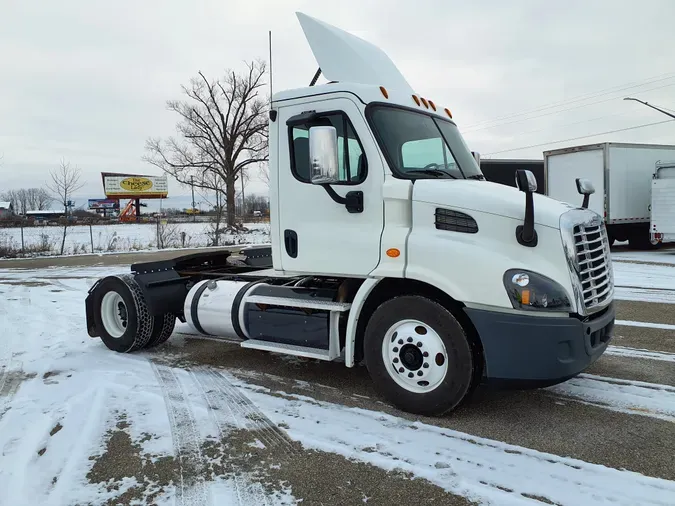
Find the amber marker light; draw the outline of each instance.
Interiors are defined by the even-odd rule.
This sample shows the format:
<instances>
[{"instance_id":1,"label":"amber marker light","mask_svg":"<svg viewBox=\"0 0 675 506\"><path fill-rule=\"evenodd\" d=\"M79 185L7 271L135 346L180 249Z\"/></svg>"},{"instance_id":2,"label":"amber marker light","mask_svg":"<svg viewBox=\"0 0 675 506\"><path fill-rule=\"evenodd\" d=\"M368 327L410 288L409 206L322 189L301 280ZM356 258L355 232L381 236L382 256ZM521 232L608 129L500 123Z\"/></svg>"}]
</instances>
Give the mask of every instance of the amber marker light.
<instances>
[{"instance_id":1,"label":"amber marker light","mask_svg":"<svg viewBox=\"0 0 675 506\"><path fill-rule=\"evenodd\" d=\"M523 290L521 293L521 301L523 305L529 305L530 303L530 291L528 290Z\"/></svg>"},{"instance_id":2,"label":"amber marker light","mask_svg":"<svg viewBox=\"0 0 675 506\"><path fill-rule=\"evenodd\" d=\"M383 96L387 99L389 98L388 93L385 87L381 86L380 85L380 90Z\"/></svg>"},{"instance_id":3,"label":"amber marker light","mask_svg":"<svg viewBox=\"0 0 675 506\"><path fill-rule=\"evenodd\" d=\"M420 101L418 97L416 95L412 95L412 97L417 105L419 106L420 105Z\"/></svg>"},{"instance_id":4,"label":"amber marker light","mask_svg":"<svg viewBox=\"0 0 675 506\"><path fill-rule=\"evenodd\" d=\"M449 109L447 108L444 109L447 115L452 119L452 115Z\"/></svg>"},{"instance_id":5,"label":"amber marker light","mask_svg":"<svg viewBox=\"0 0 675 506\"><path fill-rule=\"evenodd\" d=\"M396 248L391 248L386 251L387 256L391 257L392 258L396 258L400 256L400 250Z\"/></svg>"}]
</instances>

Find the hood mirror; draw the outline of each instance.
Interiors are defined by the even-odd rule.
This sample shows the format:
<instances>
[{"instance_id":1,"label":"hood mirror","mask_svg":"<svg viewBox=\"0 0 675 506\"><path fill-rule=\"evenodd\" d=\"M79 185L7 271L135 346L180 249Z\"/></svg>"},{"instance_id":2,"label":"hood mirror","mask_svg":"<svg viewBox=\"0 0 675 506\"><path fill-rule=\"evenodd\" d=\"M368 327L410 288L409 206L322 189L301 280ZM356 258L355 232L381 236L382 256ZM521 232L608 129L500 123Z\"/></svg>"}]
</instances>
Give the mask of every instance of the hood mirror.
<instances>
[{"instance_id":1,"label":"hood mirror","mask_svg":"<svg viewBox=\"0 0 675 506\"><path fill-rule=\"evenodd\" d=\"M590 180L585 178L578 178L575 180L576 184L578 193L584 196L582 204L582 208L588 208L591 193L592 194L596 192L594 186Z\"/></svg>"},{"instance_id":2,"label":"hood mirror","mask_svg":"<svg viewBox=\"0 0 675 506\"><path fill-rule=\"evenodd\" d=\"M533 194L537 189L537 183L536 178L532 172L528 170L518 169L515 177L517 186L520 191L525 193L525 215L523 225L516 226L516 237L519 244L529 247L535 247L538 242L537 234L534 225L534 203Z\"/></svg>"}]
</instances>

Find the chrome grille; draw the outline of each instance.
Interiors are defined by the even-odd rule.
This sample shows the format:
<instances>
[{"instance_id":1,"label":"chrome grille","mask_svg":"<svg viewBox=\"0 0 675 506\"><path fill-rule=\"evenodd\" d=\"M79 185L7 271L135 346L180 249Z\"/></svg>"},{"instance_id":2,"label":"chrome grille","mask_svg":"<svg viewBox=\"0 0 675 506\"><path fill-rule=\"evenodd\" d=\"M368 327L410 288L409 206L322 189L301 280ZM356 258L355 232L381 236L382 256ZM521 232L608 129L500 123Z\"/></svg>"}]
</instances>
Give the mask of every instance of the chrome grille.
<instances>
[{"instance_id":1,"label":"chrome grille","mask_svg":"<svg viewBox=\"0 0 675 506\"><path fill-rule=\"evenodd\" d=\"M608 298L612 296L614 282L610 256L610 247L604 223L597 223L578 224L574 226L573 231L577 266L584 306L588 310L598 306L604 306Z\"/></svg>"}]
</instances>

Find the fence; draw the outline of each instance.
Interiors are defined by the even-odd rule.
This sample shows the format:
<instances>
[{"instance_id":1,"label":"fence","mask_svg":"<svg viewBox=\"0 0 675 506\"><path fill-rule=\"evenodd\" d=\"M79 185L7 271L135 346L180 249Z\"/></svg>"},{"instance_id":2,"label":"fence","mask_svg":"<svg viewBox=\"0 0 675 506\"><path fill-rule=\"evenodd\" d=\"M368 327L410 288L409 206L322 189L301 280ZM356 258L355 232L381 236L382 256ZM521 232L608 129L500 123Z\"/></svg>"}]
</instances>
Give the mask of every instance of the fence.
<instances>
[{"instance_id":1,"label":"fence","mask_svg":"<svg viewBox=\"0 0 675 506\"><path fill-rule=\"evenodd\" d=\"M201 247L269 243L269 223L262 221L245 223L243 229L229 230L221 223L218 227L214 221L200 221L194 222L163 218L154 218L152 222L140 223L119 223L76 225L67 227L63 254L67 255L124 252L173 248L196 248ZM38 226L20 227L0 229L0 258L60 255L63 238L63 227L55 226Z\"/></svg>"}]
</instances>

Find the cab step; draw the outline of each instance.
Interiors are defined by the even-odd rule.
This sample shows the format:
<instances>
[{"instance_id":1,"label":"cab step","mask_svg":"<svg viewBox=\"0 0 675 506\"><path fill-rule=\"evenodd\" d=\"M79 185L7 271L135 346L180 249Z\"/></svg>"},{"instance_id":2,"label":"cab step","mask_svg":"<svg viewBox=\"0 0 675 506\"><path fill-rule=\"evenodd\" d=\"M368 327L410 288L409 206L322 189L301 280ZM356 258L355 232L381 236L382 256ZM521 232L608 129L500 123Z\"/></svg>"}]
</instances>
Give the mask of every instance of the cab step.
<instances>
[{"instance_id":1,"label":"cab step","mask_svg":"<svg viewBox=\"0 0 675 506\"><path fill-rule=\"evenodd\" d=\"M315 359L328 361L332 360L331 355L329 350L320 349L295 345L285 344L259 340L251 339L241 342L241 347L261 350Z\"/></svg>"}]
</instances>

